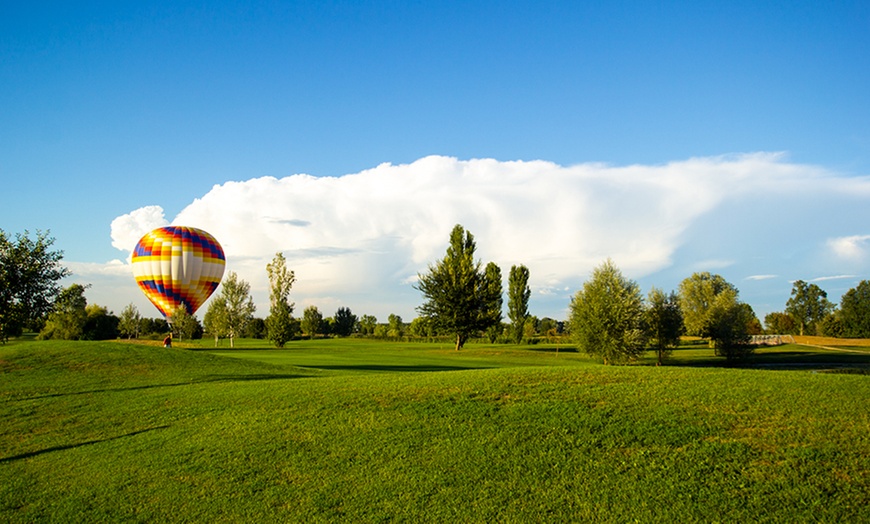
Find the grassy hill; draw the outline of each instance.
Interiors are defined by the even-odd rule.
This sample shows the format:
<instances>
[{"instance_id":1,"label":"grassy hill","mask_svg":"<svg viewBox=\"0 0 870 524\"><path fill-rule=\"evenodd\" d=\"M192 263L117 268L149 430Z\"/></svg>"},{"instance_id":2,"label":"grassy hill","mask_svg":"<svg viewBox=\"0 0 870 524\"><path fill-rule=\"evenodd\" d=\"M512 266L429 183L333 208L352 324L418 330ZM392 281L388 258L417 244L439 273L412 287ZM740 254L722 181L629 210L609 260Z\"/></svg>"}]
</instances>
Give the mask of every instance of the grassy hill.
<instances>
[{"instance_id":1,"label":"grassy hill","mask_svg":"<svg viewBox=\"0 0 870 524\"><path fill-rule=\"evenodd\" d=\"M313 341L290 345L284 350L257 348L255 342L237 350L173 349L121 343L26 342L0 348L0 522L171 522L366 521L461 522L598 521L777 521L870 522L870 377L860 374L816 372L816 368L868 369L870 355L791 346L761 352L756 369L720 369L702 348L676 351L673 366L603 367L581 355L544 347L474 346L460 353L439 345L374 343L366 341Z\"/></svg>"}]
</instances>

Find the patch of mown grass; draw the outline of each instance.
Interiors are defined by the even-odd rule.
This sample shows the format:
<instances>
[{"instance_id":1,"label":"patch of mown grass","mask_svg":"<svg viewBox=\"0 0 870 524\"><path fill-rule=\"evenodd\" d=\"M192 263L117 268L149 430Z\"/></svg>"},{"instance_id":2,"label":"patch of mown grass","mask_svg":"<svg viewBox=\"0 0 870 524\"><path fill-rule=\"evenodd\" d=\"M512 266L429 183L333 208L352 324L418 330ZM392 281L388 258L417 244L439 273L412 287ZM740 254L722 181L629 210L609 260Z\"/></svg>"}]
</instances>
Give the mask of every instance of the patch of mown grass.
<instances>
[{"instance_id":1,"label":"patch of mown grass","mask_svg":"<svg viewBox=\"0 0 870 524\"><path fill-rule=\"evenodd\" d=\"M228 358L199 351L137 349L124 344L35 343L0 352L4 372L0 390L4 426L0 433L0 520L15 522L50 521L406 521L520 522L533 521L867 521L870 517L868 380L862 376L704 367L596 366L578 356L555 365L533 364L539 353L483 347L461 352L383 345L370 348L372 354L329 356L329 344L262 353L283 357L260 363L253 349L237 352L250 357ZM408 370L407 366L450 371Z\"/></svg>"}]
</instances>

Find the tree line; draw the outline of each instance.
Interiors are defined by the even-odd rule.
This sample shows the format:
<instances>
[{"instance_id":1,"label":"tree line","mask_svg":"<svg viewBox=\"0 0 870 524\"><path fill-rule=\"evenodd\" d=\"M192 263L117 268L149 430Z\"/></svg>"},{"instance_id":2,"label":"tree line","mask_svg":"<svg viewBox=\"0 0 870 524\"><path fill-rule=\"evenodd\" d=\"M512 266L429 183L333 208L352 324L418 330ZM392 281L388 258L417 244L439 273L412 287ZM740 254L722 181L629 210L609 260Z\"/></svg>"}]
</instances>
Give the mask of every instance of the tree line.
<instances>
[{"instance_id":1,"label":"tree line","mask_svg":"<svg viewBox=\"0 0 870 524\"><path fill-rule=\"evenodd\" d=\"M507 303L508 323L501 317L504 308L501 269L494 263L475 259L476 243L473 235L458 224L452 229L446 254L419 275L416 287L425 299L417 309L419 316L408 323L392 313L384 324L371 315L356 316L348 307L339 307L332 317L325 318L316 306L308 306L297 319L290 296L296 278L281 252L266 266L270 292L270 310L265 319L257 318L248 283L229 271L200 322L183 307L174 312L171 327L165 320L143 318L131 303L117 316L98 305L88 305L85 296L86 286L75 284L63 289L58 282L71 273L60 264L64 253L50 249L55 239L39 231L34 239L26 232L12 238L0 229L0 338L4 342L26 330L39 332L40 338L93 339L155 337L171 330L181 340L208 336L234 344L235 338L266 338L278 348L302 336L367 336L387 339L451 337L457 351L471 338L507 343L529 342L540 336L572 340L578 348L609 363L628 362L647 350L655 350L660 363L678 343L682 334L706 338L716 354L731 360L741 360L753 352L748 337L765 331L749 305L740 301L738 289L719 275L698 272L682 281L677 291L667 292L654 288L644 297L635 282L626 278L610 259L601 264L571 299L567 321L535 317L529 313L529 269L523 265L512 265L508 277ZM870 338L870 281L863 281L844 295L838 308L817 285L796 280L784 311L765 315L766 332L778 334L816 334L839 337Z\"/></svg>"}]
</instances>

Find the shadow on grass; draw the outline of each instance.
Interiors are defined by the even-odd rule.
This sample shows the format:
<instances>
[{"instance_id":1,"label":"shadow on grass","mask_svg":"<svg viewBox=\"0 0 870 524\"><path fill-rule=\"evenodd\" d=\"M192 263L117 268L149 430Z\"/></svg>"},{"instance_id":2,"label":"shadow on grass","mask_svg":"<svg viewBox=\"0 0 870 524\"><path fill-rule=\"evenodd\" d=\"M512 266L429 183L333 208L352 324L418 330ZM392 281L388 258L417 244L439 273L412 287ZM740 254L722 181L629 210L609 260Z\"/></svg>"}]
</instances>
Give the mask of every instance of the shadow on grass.
<instances>
[{"instance_id":1,"label":"shadow on grass","mask_svg":"<svg viewBox=\"0 0 870 524\"><path fill-rule=\"evenodd\" d=\"M490 369L489 367L481 366L455 366L433 365L391 365L369 364L360 364L358 365L313 365L297 366L303 368L325 370L358 371L408 372L436 372L455 371L485 369Z\"/></svg>"},{"instance_id":2,"label":"shadow on grass","mask_svg":"<svg viewBox=\"0 0 870 524\"><path fill-rule=\"evenodd\" d=\"M664 366L685 367L708 367L731 368L777 370L802 370L821 371L870 372L870 355L822 351L818 352L796 351L779 351L769 348L765 348L744 360L730 362L723 357L714 356L682 358L673 355L665 361Z\"/></svg>"},{"instance_id":3,"label":"shadow on grass","mask_svg":"<svg viewBox=\"0 0 870 524\"><path fill-rule=\"evenodd\" d=\"M578 353L579 351L576 347L568 346L539 346L531 345L523 348L525 350L536 352L557 353Z\"/></svg>"},{"instance_id":4,"label":"shadow on grass","mask_svg":"<svg viewBox=\"0 0 870 524\"><path fill-rule=\"evenodd\" d=\"M41 450L29 452L13 456L0 458L0 464L30 458L52 452L78 448L85 446L107 442L120 439L134 436L152 431L169 428L168 424L144 429L112 437L87 441L78 443L52 447Z\"/></svg>"},{"instance_id":5,"label":"shadow on grass","mask_svg":"<svg viewBox=\"0 0 870 524\"><path fill-rule=\"evenodd\" d=\"M109 388L47 394L16 398L15 400L33 400L58 397L116 392L132 391L187 386L194 384L205 383L228 382L241 382L271 380L281 380L301 378L310 378L310 375L294 374L247 374L245 375L210 375L193 378L189 381L183 382L160 384L153 384L115 388Z\"/></svg>"}]
</instances>

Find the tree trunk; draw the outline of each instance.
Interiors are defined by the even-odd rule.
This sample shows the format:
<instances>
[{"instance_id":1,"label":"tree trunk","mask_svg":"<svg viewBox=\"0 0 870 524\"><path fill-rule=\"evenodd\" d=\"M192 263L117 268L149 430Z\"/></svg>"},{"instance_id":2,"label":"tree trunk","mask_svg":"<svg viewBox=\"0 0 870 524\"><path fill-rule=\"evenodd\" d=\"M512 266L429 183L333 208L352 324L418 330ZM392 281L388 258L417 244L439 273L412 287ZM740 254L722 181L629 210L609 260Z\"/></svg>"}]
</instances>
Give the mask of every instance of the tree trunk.
<instances>
[{"instance_id":1,"label":"tree trunk","mask_svg":"<svg viewBox=\"0 0 870 524\"><path fill-rule=\"evenodd\" d=\"M460 350L464 343L463 339L461 334L457 334L457 336L455 350L458 351Z\"/></svg>"}]
</instances>

